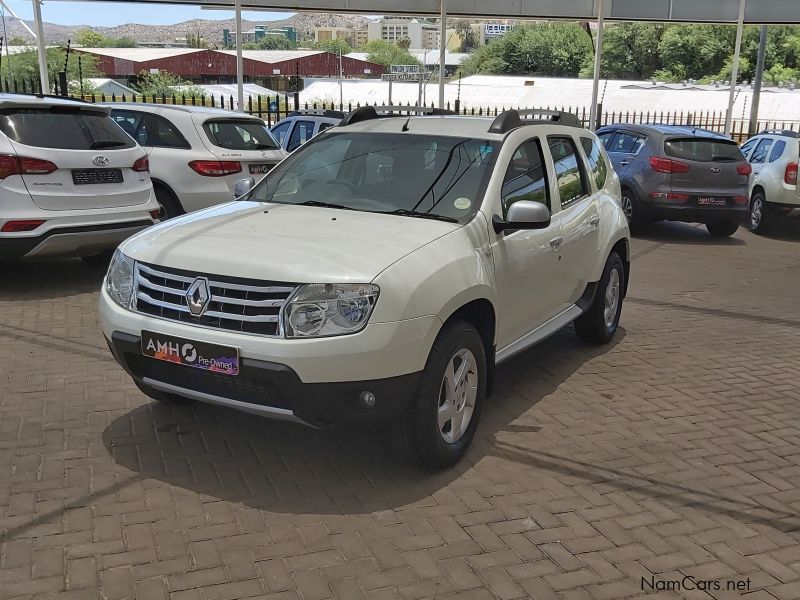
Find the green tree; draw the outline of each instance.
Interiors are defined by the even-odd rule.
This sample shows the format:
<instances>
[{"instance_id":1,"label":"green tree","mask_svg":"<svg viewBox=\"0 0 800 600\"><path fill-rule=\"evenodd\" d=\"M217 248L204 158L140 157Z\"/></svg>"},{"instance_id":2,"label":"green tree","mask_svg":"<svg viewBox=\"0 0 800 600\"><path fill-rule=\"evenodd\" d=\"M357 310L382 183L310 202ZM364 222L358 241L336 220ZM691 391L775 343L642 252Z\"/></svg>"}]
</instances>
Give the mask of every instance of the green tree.
<instances>
[{"instance_id":1,"label":"green tree","mask_svg":"<svg viewBox=\"0 0 800 600\"><path fill-rule=\"evenodd\" d=\"M720 72L732 56L735 39L735 28L713 25L671 25L665 30L658 47L661 56L662 66L665 72L674 74L676 79L690 78L697 79Z\"/></svg>"},{"instance_id":2,"label":"green tree","mask_svg":"<svg viewBox=\"0 0 800 600\"><path fill-rule=\"evenodd\" d=\"M109 39L105 36L90 29L84 29L79 31L75 40L77 45L91 48L106 47Z\"/></svg>"},{"instance_id":3,"label":"green tree","mask_svg":"<svg viewBox=\"0 0 800 600\"><path fill-rule=\"evenodd\" d=\"M180 76L164 71L160 71L152 73L144 70L139 73L136 86L138 91L145 96L164 96L168 97L174 94L182 93L187 96L200 96L203 94L202 90L191 82L183 80ZM179 86L182 88L179 92L174 89Z\"/></svg>"},{"instance_id":4,"label":"green tree","mask_svg":"<svg viewBox=\"0 0 800 600\"><path fill-rule=\"evenodd\" d=\"M19 36L15 36L8 42L10 46L25 46L31 44L32 42L23 38Z\"/></svg>"},{"instance_id":5,"label":"green tree","mask_svg":"<svg viewBox=\"0 0 800 600\"><path fill-rule=\"evenodd\" d=\"M403 36L398 39L396 43L397 47L403 50L408 51L411 45L411 39L407 36Z\"/></svg>"},{"instance_id":6,"label":"green tree","mask_svg":"<svg viewBox=\"0 0 800 600\"><path fill-rule=\"evenodd\" d=\"M520 25L501 38L478 49L461 66L465 74L484 73L536 74L543 75L573 77L578 76L584 63L592 54L592 44L590 39L577 23L538 23L529 25Z\"/></svg>"},{"instance_id":7,"label":"green tree","mask_svg":"<svg viewBox=\"0 0 800 600\"><path fill-rule=\"evenodd\" d=\"M479 47L479 40L477 36L471 20L467 19L456 19L454 23L455 30L461 41L460 51L465 53L470 52Z\"/></svg>"},{"instance_id":8,"label":"green tree","mask_svg":"<svg viewBox=\"0 0 800 600\"><path fill-rule=\"evenodd\" d=\"M36 51L31 50L12 55L3 61L1 75L4 79L8 78L12 80L38 83L39 75L38 56ZM47 55L48 71L52 80L57 73L63 71L65 58L64 49L60 48L47 48ZM79 84L78 53L72 52L67 67L67 75L70 93L77 94L80 88ZM97 67L97 59L93 55L81 53L81 74L84 80L102 75ZM84 90L88 88L88 82L84 82Z\"/></svg>"},{"instance_id":9,"label":"green tree","mask_svg":"<svg viewBox=\"0 0 800 600\"><path fill-rule=\"evenodd\" d=\"M380 64L387 68L392 65L416 65L421 64L408 50L404 50L392 43L381 40L372 40L365 45L363 50L367 53L367 60L374 63Z\"/></svg>"},{"instance_id":10,"label":"green tree","mask_svg":"<svg viewBox=\"0 0 800 600\"><path fill-rule=\"evenodd\" d=\"M296 49L296 44L283 35L267 35L257 42L258 49L269 50L273 50Z\"/></svg>"},{"instance_id":11,"label":"green tree","mask_svg":"<svg viewBox=\"0 0 800 600\"><path fill-rule=\"evenodd\" d=\"M343 39L336 39L334 40L325 40L317 42L312 46L316 49L328 52L338 55L340 52L343 56L353 51L349 43Z\"/></svg>"},{"instance_id":12,"label":"green tree","mask_svg":"<svg viewBox=\"0 0 800 600\"><path fill-rule=\"evenodd\" d=\"M659 46L665 30L665 24L638 23L609 24L604 31L601 66L601 76L605 78L622 79L650 79L662 66L659 51ZM593 72L593 56L589 56L582 73L584 76L591 77Z\"/></svg>"}]
</instances>

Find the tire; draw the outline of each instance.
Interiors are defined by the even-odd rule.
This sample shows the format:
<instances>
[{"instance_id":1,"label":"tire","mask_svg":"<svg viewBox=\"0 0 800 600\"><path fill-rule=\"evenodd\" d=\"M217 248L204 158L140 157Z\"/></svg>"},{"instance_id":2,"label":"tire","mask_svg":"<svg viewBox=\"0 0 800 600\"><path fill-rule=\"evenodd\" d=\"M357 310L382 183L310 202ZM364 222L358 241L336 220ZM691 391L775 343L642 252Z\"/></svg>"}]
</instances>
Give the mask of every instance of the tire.
<instances>
[{"instance_id":1,"label":"tire","mask_svg":"<svg viewBox=\"0 0 800 600\"><path fill-rule=\"evenodd\" d=\"M620 319L625 286L625 271L622 259L616 252L611 252L608 258L593 301L589 309L574 322L574 327L577 334L584 342L596 345L608 343L616 333Z\"/></svg>"},{"instance_id":2,"label":"tire","mask_svg":"<svg viewBox=\"0 0 800 600\"><path fill-rule=\"evenodd\" d=\"M466 452L474 436L480 416L486 391L487 374L486 355L482 339L475 327L465 322L457 321L445 325L434 342L413 401L391 432L392 441L395 452L401 460L434 469L446 468L458 462ZM453 387L447 386L446 377L448 369L452 364L455 378L463 371L464 377L455 386L457 391L453 394L448 392Z\"/></svg>"},{"instance_id":3,"label":"tire","mask_svg":"<svg viewBox=\"0 0 800 600\"><path fill-rule=\"evenodd\" d=\"M621 195L621 206L627 221L632 235L641 233L645 221L642 214L641 206L634 192L628 188L623 188Z\"/></svg>"},{"instance_id":4,"label":"tire","mask_svg":"<svg viewBox=\"0 0 800 600\"><path fill-rule=\"evenodd\" d=\"M172 193L162 185L155 185L154 187L156 199L161 208L161 214L163 219L171 219L186 213L185 212L179 202Z\"/></svg>"},{"instance_id":5,"label":"tire","mask_svg":"<svg viewBox=\"0 0 800 600\"><path fill-rule=\"evenodd\" d=\"M740 225L740 221L735 218L706 223L706 227L711 235L711 236L719 238L730 237L737 231Z\"/></svg>"},{"instance_id":6,"label":"tire","mask_svg":"<svg viewBox=\"0 0 800 600\"><path fill-rule=\"evenodd\" d=\"M108 267L114 253L113 249L102 252L98 254L87 256L81 257L84 262L89 265L95 267Z\"/></svg>"},{"instance_id":7,"label":"tire","mask_svg":"<svg viewBox=\"0 0 800 600\"><path fill-rule=\"evenodd\" d=\"M138 381L134 380L134 382L142 393L152 399L165 404L186 404L192 402L192 400L179 396L159 391L152 388Z\"/></svg>"},{"instance_id":8,"label":"tire","mask_svg":"<svg viewBox=\"0 0 800 600\"><path fill-rule=\"evenodd\" d=\"M767 203L764 192L760 191L754 194L751 200L749 218L750 216L750 228L752 232L761 235L767 234L773 225L774 217L772 207Z\"/></svg>"}]
</instances>

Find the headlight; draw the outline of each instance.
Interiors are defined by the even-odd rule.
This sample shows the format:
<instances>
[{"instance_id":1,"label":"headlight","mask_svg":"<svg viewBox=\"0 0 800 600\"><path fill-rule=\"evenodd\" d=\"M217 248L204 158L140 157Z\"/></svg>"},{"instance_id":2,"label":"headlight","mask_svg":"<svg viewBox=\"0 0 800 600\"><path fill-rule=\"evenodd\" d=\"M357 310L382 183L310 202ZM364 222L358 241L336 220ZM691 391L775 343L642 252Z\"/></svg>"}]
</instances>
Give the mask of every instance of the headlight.
<instances>
[{"instance_id":1,"label":"headlight","mask_svg":"<svg viewBox=\"0 0 800 600\"><path fill-rule=\"evenodd\" d=\"M301 338L335 336L354 333L364 328L373 309L379 293L378 286L370 284L309 284L304 286L293 296L285 309L284 318L284 326L286 337L293 338Z\"/></svg>"},{"instance_id":2,"label":"headlight","mask_svg":"<svg viewBox=\"0 0 800 600\"><path fill-rule=\"evenodd\" d=\"M107 292L114 300L117 304L126 309L130 307L131 299L133 291L133 277L135 261L123 254L120 250L116 250L109 267L105 282L105 288Z\"/></svg>"}]
</instances>

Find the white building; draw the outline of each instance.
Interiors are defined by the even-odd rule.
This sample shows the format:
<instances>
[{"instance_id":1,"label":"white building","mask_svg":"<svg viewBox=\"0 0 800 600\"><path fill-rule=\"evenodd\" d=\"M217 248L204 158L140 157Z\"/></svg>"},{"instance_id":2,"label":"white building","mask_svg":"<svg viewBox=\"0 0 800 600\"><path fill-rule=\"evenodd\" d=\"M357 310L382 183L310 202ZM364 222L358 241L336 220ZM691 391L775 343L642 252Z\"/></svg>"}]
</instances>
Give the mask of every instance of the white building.
<instances>
[{"instance_id":1,"label":"white building","mask_svg":"<svg viewBox=\"0 0 800 600\"><path fill-rule=\"evenodd\" d=\"M387 17L368 23L368 41L379 40L395 43L402 38L407 37L411 42L410 47L416 49L431 49L438 48L440 35L439 26L435 23L425 22L412 17Z\"/></svg>"},{"instance_id":2,"label":"white building","mask_svg":"<svg viewBox=\"0 0 800 600\"><path fill-rule=\"evenodd\" d=\"M513 25L506 23L499 23L493 22L491 23L484 23L481 32L481 43L484 44L493 40L501 37L513 29Z\"/></svg>"}]
</instances>

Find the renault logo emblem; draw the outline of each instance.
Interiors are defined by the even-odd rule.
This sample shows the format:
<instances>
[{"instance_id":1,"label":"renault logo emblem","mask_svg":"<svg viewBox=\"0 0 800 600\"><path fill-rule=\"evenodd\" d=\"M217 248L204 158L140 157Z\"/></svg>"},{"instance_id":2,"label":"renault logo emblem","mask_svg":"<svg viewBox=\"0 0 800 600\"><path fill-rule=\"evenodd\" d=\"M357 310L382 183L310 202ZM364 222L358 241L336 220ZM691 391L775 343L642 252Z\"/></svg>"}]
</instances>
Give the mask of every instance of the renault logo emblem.
<instances>
[{"instance_id":1,"label":"renault logo emblem","mask_svg":"<svg viewBox=\"0 0 800 600\"><path fill-rule=\"evenodd\" d=\"M186 291L185 295L190 313L194 316L198 317L203 315L207 308L211 298L211 295L208 280L204 278L197 278Z\"/></svg>"},{"instance_id":2,"label":"renault logo emblem","mask_svg":"<svg viewBox=\"0 0 800 600\"><path fill-rule=\"evenodd\" d=\"M97 156L92 159L93 164L100 167L109 165L109 160L107 157L103 156Z\"/></svg>"}]
</instances>

